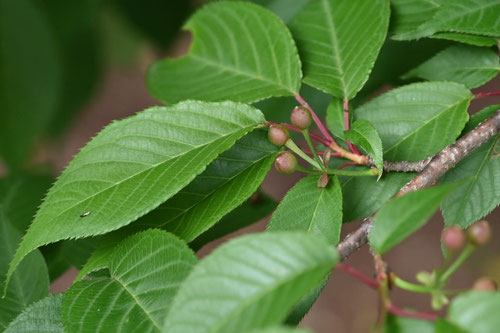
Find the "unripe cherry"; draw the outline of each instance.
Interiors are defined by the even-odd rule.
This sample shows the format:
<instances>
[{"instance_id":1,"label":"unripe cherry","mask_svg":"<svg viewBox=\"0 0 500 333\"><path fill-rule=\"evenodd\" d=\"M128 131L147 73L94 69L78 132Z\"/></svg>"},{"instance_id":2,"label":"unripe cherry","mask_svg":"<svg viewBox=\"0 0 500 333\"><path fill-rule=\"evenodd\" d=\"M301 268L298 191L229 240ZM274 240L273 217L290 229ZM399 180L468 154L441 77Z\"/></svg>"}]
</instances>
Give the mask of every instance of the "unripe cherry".
<instances>
[{"instance_id":1,"label":"unripe cherry","mask_svg":"<svg viewBox=\"0 0 500 333\"><path fill-rule=\"evenodd\" d=\"M298 163L296 157L291 153L287 151L283 152L276 157L275 162L275 168L276 168L278 172L285 174L289 174L293 173L296 169L298 165Z\"/></svg>"},{"instance_id":2,"label":"unripe cherry","mask_svg":"<svg viewBox=\"0 0 500 333\"><path fill-rule=\"evenodd\" d=\"M464 245L466 241L466 237L464 231L460 228L456 226L451 226L443 231L441 240L446 248L451 251L457 251L461 249Z\"/></svg>"},{"instance_id":3,"label":"unripe cherry","mask_svg":"<svg viewBox=\"0 0 500 333\"><path fill-rule=\"evenodd\" d=\"M312 122L312 117L310 112L307 108L300 106L296 107L295 107L291 114L291 123L296 127L301 130L304 130L309 128Z\"/></svg>"},{"instance_id":4,"label":"unripe cherry","mask_svg":"<svg viewBox=\"0 0 500 333\"><path fill-rule=\"evenodd\" d=\"M483 245L487 243L490 239L491 237L491 230L489 224L486 220L480 220L472 225L468 230L468 232L469 238L472 243L476 245Z\"/></svg>"},{"instance_id":5,"label":"unripe cherry","mask_svg":"<svg viewBox=\"0 0 500 333\"><path fill-rule=\"evenodd\" d=\"M278 146L283 146L288 141L289 137L289 132L284 126L280 125L271 125L268 132L268 137L270 141L274 144Z\"/></svg>"},{"instance_id":6,"label":"unripe cherry","mask_svg":"<svg viewBox=\"0 0 500 333\"><path fill-rule=\"evenodd\" d=\"M472 289L476 291L493 291L497 290L498 287L496 282L489 278L485 277L481 277L475 281L473 286Z\"/></svg>"}]
</instances>

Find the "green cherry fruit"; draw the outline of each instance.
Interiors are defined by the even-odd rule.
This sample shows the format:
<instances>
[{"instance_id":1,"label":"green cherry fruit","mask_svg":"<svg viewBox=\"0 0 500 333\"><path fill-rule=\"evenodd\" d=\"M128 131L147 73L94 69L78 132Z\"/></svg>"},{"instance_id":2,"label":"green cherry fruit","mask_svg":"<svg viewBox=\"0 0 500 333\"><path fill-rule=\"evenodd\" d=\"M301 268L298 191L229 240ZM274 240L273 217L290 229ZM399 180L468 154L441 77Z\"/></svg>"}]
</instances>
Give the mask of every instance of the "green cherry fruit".
<instances>
[{"instance_id":1,"label":"green cherry fruit","mask_svg":"<svg viewBox=\"0 0 500 333\"><path fill-rule=\"evenodd\" d=\"M279 146L283 146L288 141L289 137L289 133L287 129L284 126L280 125L271 125L268 132L268 137L269 139L274 145Z\"/></svg>"},{"instance_id":2,"label":"green cherry fruit","mask_svg":"<svg viewBox=\"0 0 500 333\"><path fill-rule=\"evenodd\" d=\"M276 157L275 162L275 167L278 172L285 174L289 174L293 173L296 169L298 165L298 163L296 157L291 153L287 151L280 154Z\"/></svg>"},{"instance_id":3,"label":"green cherry fruit","mask_svg":"<svg viewBox=\"0 0 500 333\"><path fill-rule=\"evenodd\" d=\"M491 236L491 229L488 222L485 220L480 220L472 225L468 230L468 233L470 241L474 244L480 246L485 244L490 240Z\"/></svg>"},{"instance_id":4,"label":"green cherry fruit","mask_svg":"<svg viewBox=\"0 0 500 333\"><path fill-rule=\"evenodd\" d=\"M444 245L448 250L453 251L457 251L461 249L464 245L466 241L466 236L463 230L457 226L451 226L443 231L441 240Z\"/></svg>"},{"instance_id":5,"label":"green cherry fruit","mask_svg":"<svg viewBox=\"0 0 500 333\"><path fill-rule=\"evenodd\" d=\"M300 106L296 107L295 107L291 114L291 122L293 125L301 130L305 130L309 128L312 122L312 117L310 112L307 108Z\"/></svg>"},{"instance_id":6,"label":"green cherry fruit","mask_svg":"<svg viewBox=\"0 0 500 333\"><path fill-rule=\"evenodd\" d=\"M473 286L472 289L476 291L496 291L498 287L496 282L493 280L487 277L481 277L475 281Z\"/></svg>"}]
</instances>

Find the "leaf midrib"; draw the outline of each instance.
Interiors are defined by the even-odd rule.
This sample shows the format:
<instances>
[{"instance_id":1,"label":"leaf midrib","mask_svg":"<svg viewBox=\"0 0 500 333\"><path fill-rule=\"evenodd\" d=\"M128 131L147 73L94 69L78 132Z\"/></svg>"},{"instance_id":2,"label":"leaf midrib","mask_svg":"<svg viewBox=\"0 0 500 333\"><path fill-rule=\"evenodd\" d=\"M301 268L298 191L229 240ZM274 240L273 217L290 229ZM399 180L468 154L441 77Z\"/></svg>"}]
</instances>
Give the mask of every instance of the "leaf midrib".
<instances>
[{"instance_id":1,"label":"leaf midrib","mask_svg":"<svg viewBox=\"0 0 500 333\"><path fill-rule=\"evenodd\" d=\"M347 89L344 78L343 63L340 53L339 43L337 38L337 34L336 30L331 13L331 9L330 5L327 0L322 0L323 7L327 18L328 27L331 33L330 38L331 43L332 41L333 51L334 55L338 63L339 74L343 88L344 97L346 98L348 97L346 89Z\"/></svg>"},{"instance_id":2,"label":"leaf midrib","mask_svg":"<svg viewBox=\"0 0 500 333\"><path fill-rule=\"evenodd\" d=\"M153 319L150 314L145 308L143 305L128 288L126 284L120 280L117 276L113 276L112 279L113 279L119 283L123 288L133 299L136 303L146 315L157 330L159 332L161 332L161 329L156 323Z\"/></svg>"},{"instance_id":3,"label":"leaf midrib","mask_svg":"<svg viewBox=\"0 0 500 333\"><path fill-rule=\"evenodd\" d=\"M493 143L491 146L488 150L481 164L472 178L470 182L470 186L468 187L467 191L463 197L462 203L463 202L467 202L474 186L477 181L479 175L485 166L487 161L488 161L491 156L493 149L494 149L496 140L495 139ZM465 207L463 203L459 208L459 213L455 216L464 216L463 214Z\"/></svg>"},{"instance_id":4,"label":"leaf midrib","mask_svg":"<svg viewBox=\"0 0 500 333\"><path fill-rule=\"evenodd\" d=\"M229 322L234 318L239 316L249 307L250 307L260 299L265 297L281 287L294 280L297 280L306 275L326 265L326 264L321 265L319 263L318 265L302 271L301 273L297 274L285 279L279 280L279 283L274 284L262 290L258 293L249 298L247 298L245 302L241 303L241 306L234 311L227 315L226 315L225 319L220 322L217 326L215 326L211 332L216 333Z\"/></svg>"},{"instance_id":5,"label":"leaf midrib","mask_svg":"<svg viewBox=\"0 0 500 333\"><path fill-rule=\"evenodd\" d=\"M424 122L422 124L406 135L398 142L391 147L387 149L384 153L388 153L389 152L393 149L401 144L411 136L418 132L425 126L436 119L444 115L450 110L454 108L468 99L470 100L471 98L469 95L468 98L465 98L451 105L450 105L444 110L435 115L435 116Z\"/></svg>"},{"instance_id":6,"label":"leaf midrib","mask_svg":"<svg viewBox=\"0 0 500 333\"><path fill-rule=\"evenodd\" d=\"M227 71L237 73L235 74L246 76L256 80L265 82L271 85L279 87L293 94L297 93L288 87L282 84L265 77L261 76L257 74L241 70L240 68L226 66L211 59L203 57L199 55L195 54L189 54L185 59L193 58L201 62L214 67Z\"/></svg>"},{"instance_id":7,"label":"leaf midrib","mask_svg":"<svg viewBox=\"0 0 500 333\"><path fill-rule=\"evenodd\" d=\"M326 190L327 189L320 189L320 193L317 199L309 224L307 231L307 232L311 232L317 211L322 198Z\"/></svg>"}]
</instances>

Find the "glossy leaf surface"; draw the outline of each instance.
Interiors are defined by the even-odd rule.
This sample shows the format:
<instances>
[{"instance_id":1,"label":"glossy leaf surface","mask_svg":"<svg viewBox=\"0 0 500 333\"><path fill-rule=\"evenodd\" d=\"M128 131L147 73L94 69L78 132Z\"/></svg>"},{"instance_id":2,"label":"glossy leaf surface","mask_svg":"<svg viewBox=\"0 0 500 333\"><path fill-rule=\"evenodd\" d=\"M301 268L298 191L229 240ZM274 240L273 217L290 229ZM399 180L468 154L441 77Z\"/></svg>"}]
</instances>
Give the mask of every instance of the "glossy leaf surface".
<instances>
[{"instance_id":1,"label":"glossy leaf surface","mask_svg":"<svg viewBox=\"0 0 500 333\"><path fill-rule=\"evenodd\" d=\"M263 113L251 107L230 102L210 103L188 101L167 107L153 107L136 115L109 125L80 151L50 190L20 246L10 268L10 274L25 255L40 246L63 239L84 237L106 233L126 225L155 208L187 185L220 153L231 147L235 141L264 121Z\"/></svg>"},{"instance_id":2,"label":"glossy leaf surface","mask_svg":"<svg viewBox=\"0 0 500 333\"><path fill-rule=\"evenodd\" d=\"M355 119L364 119L369 121L374 125L382 140L384 151L384 158L388 160L400 161L402 160L417 161L431 156L455 141L462 130L469 117L466 110L473 95L464 86L450 82L427 82L412 84L394 89L370 101L355 110Z\"/></svg>"},{"instance_id":3,"label":"glossy leaf surface","mask_svg":"<svg viewBox=\"0 0 500 333\"><path fill-rule=\"evenodd\" d=\"M130 237L123 241L115 248L108 252L108 266L111 274L111 278L98 278L81 281L75 284L67 291L63 304L63 318L64 324L68 331L75 332L80 331L105 332L159 332L162 325L165 314L172 304L172 300L180 284L188 274L197 261L196 257L186 244L172 234L158 230L149 230Z\"/></svg>"},{"instance_id":4,"label":"glossy leaf surface","mask_svg":"<svg viewBox=\"0 0 500 333\"><path fill-rule=\"evenodd\" d=\"M314 175L302 179L294 185L278 206L269 223L267 230L272 231L299 230L314 233L323 236L332 244L338 244L342 222L342 194L339 182L335 176L331 178L326 188L320 188L317 186L319 175Z\"/></svg>"},{"instance_id":5,"label":"glossy leaf surface","mask_svg":"<svg viewBox=\"0 0 500 333\"><path fill-rule=\"evenodd\" d=\"M298 46L304 65L304 82L321 90L331 93L334 97L352 99L362 87L366 81L386 36L389 19L389 0L358 0L355 7L351 0L312 0L298 12L289 25Z\"/></svg>"},{"instance_id":6,"label":"glossy leaf surface","mask_svg":"<svg viewBox=\"0 0 500 333\"><path fill-rule=\"evenodd\" d=\"M147 80L150 92L159 100L166 103L173 103L186 99L194 99L210 101L232 100L242 102L253 102L273 96L285 96L297 94L300 88L301 75L301 67L295 44L288 30L282 21L269 10L247 2L216 2L204 6L189 19L184 27L193 33L193 41L190 51L186 56L176 59L166 59L156 63L150 69Z\"/></svg>"},{"instance_id":7,"label":"glossy leaf surface","mask_svg":"<svg viewBox=\"0 0 500 333\"><path fill-rule=\"evenodd\" d=\"M200 262L185 281L179 291L167 316L163 332L244 332L280 323L294 305L326 276L338 259L337 251L320 237L310 234L294 232L275 232L243 236L221 246Z\"/></svg>"}]
</instances>

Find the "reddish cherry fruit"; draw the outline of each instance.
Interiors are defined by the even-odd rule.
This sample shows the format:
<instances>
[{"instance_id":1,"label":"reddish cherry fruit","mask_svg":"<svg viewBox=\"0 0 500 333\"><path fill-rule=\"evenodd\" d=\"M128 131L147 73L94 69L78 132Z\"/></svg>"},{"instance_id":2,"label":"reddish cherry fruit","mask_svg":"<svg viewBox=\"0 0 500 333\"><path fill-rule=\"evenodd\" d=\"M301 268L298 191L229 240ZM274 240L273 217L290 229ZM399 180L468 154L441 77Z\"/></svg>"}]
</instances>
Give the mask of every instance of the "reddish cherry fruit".
<instances>
[{"instance_id":1,"label":"reddish cherry fruit","mask_svg":"<svg viewBox=\"0 0 500 333\"><path fill-rule=\"evenodd\" d=\"M278 146L283 146L288 141L289 137L289 133L287 129L284 126L280 125L271 125L268 132L268 137L270 141L274 144Z\"/></svg>"},{"instance_id":2,"label":"reddish cherry fruit","mask_svg":"<svg viewBox=\"0 0 500 333\"><path fill-rule=\"evenodd\" d=\"M475 281L473 286L472 289L476 291L493 291L497 290L498 287L496 282L489 278L485 277L481 277Z\"/></svg>"},{"instance_id":3,"label":"reddish cherry fruit","mask_svg":"<svg viewBox=\"0 0 500 333\"><path fill-rule=\"evenodd\" d=\"M296 158L292 153L288 152L283 152L276 157L275 162L275 168L276 168L278 172L285 174L290 174L294 172L296 170L298 163Z\"/></svg>"},{"instance_id":4,"label":"reddish cherry fruit","mask_svg":"<svg viewBox=\"0 0 500 333\"><path fill-rule=\"evenodd\" d=\"M480 220L472 225L468 230L469 238L472 243L476 245L483 245L487 243L490 239L491 237L491 230L489 224L486 220Z\"/></svg>"},{"instance_id":5,"label":"reddish cherry fruit","mask_svg":"<svg viewBox=\"0 0 500 333\"><path fill-rule=\"evenodd\" d=\"M464 245L466 241L466 237L464 231L460 228L456 226L453 226L448 228L443 231L441 240L444 245L448 250L453 251L457 251L461 249Z\"/></svg>"},{"instance_id":6,"label":"reddish cherry fruit","mask_svg":"<svg viewBox=\"0 0 500 333\"><path fill-rule=\"evenodd\" d=\"M305 130L309 128L312 122L312 117L310 112L307 108L300 106L296 107L295 107L291 114L291 122L293 125L301 130Z\"/></svg>"}]
</instances>

